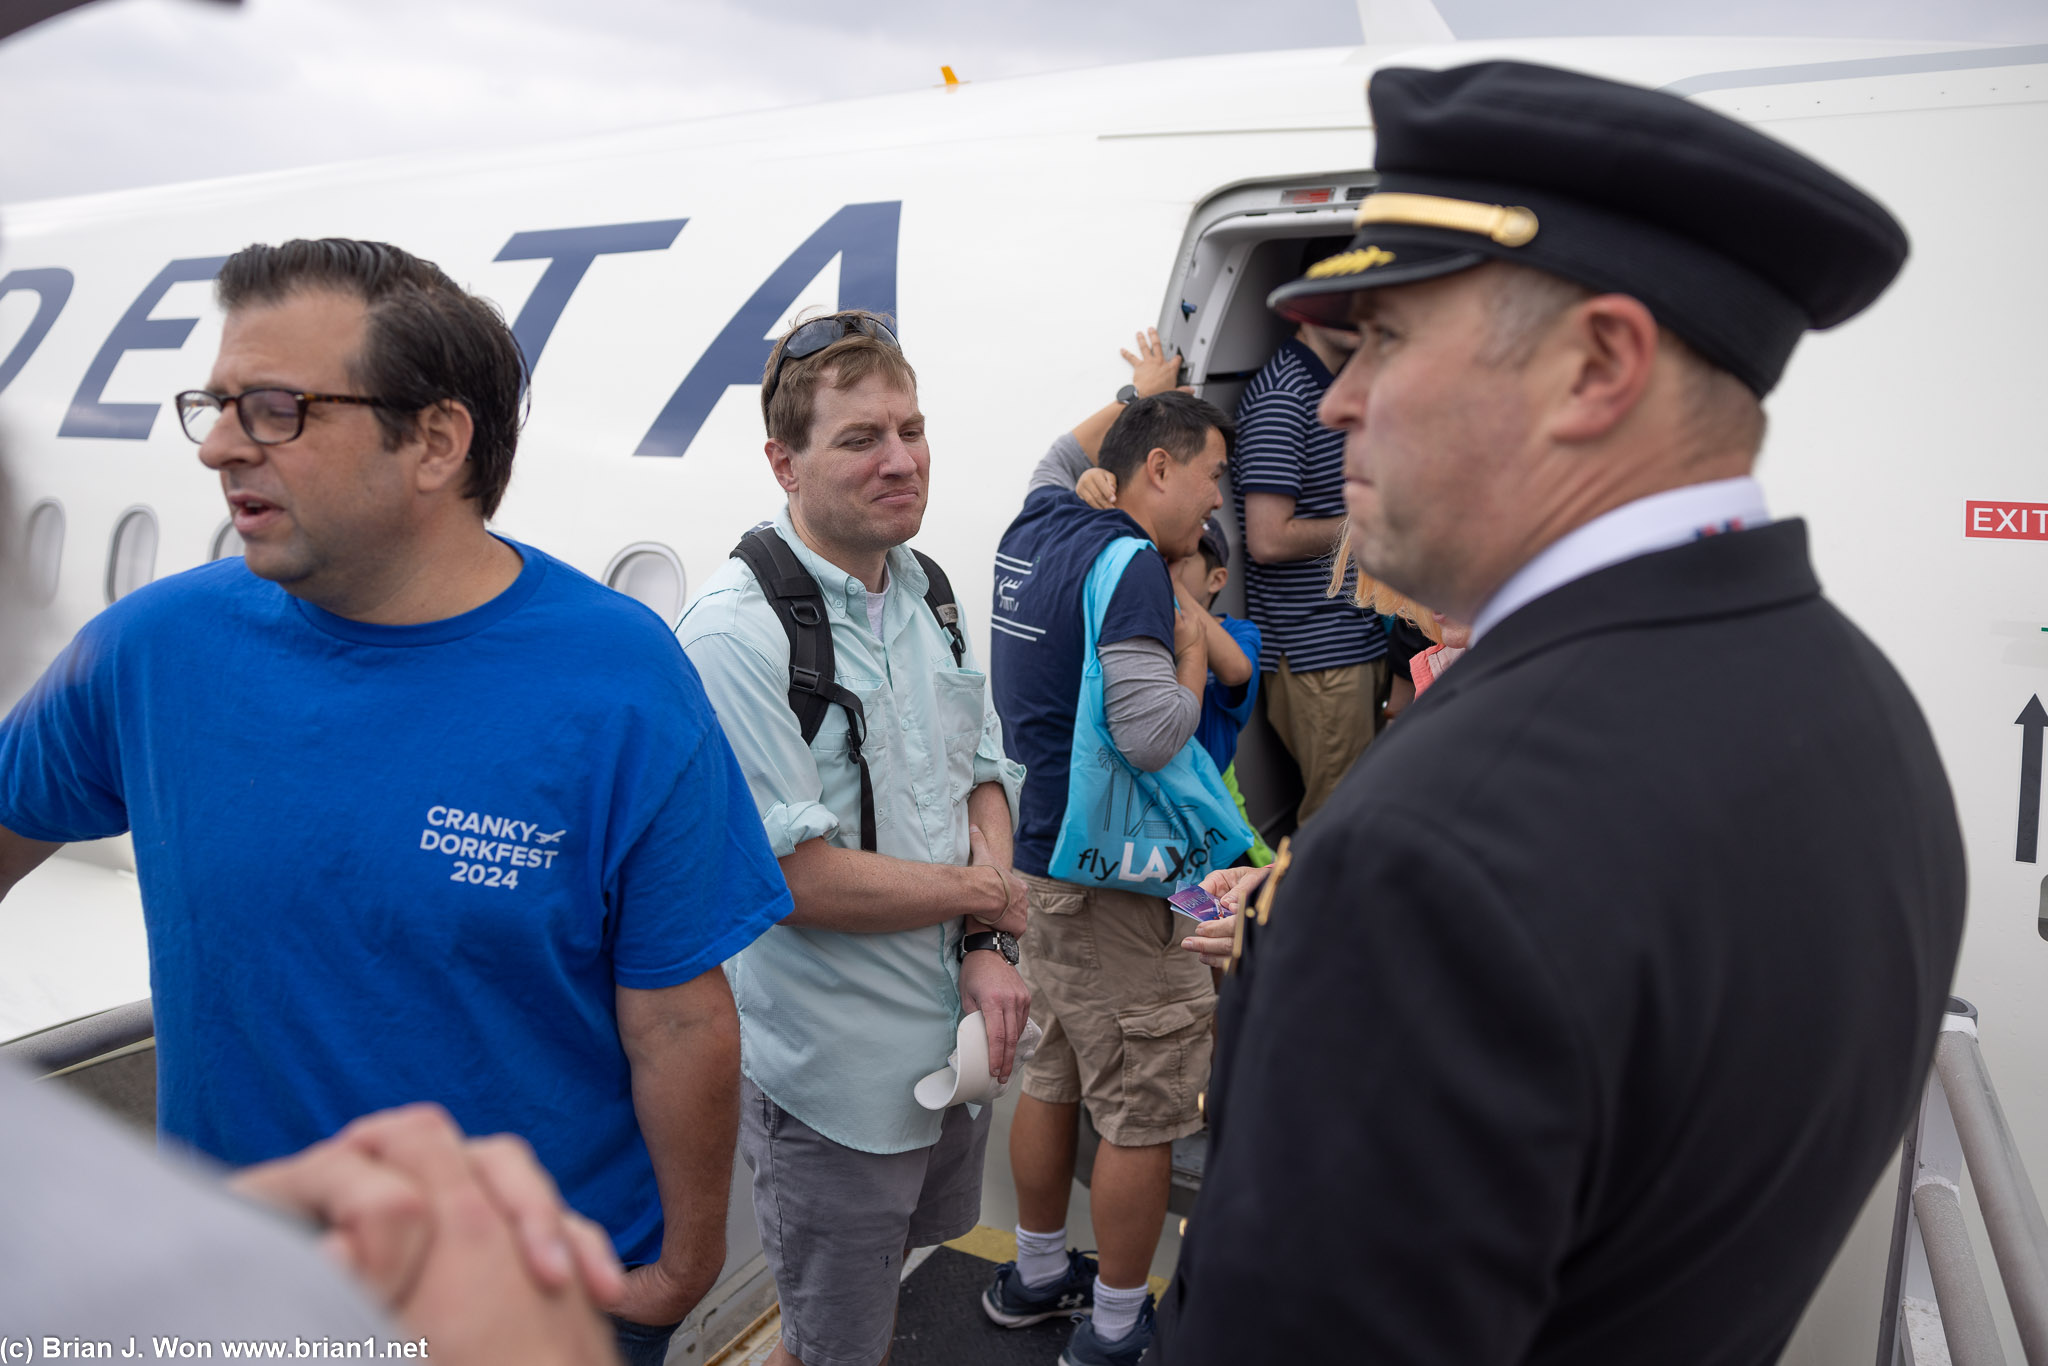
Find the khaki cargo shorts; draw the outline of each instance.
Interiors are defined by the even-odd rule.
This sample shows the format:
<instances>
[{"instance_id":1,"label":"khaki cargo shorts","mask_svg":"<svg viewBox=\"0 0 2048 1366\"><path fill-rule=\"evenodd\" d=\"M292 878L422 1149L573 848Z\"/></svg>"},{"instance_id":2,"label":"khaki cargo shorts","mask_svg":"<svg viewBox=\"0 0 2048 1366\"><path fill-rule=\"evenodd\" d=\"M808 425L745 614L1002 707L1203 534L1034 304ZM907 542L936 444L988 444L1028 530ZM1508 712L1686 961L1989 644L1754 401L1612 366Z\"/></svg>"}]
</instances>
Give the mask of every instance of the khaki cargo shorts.
<instances>
[{"instance_id":1,"label":"khaki cargo shorts","mask_svg":"<svg viewBox=\"0 0 2048 1366\"><path fill-rule=\"evenodd\" d=\"M1161 1144L1198 1131L1203 1125L1197 1101L1209 1078L1215 998L1209 969L1178 945L1189 927L1162 899L1117 889L1089 888L1020 873L1029 888L1030 920L1021 945L1020 970L1032 991L1031 1017L1044 1031L1044 1040L1023 1073L1023 1092L1047 1103L1083 1103L1102 1138L1122 1148Z\"/></svg>"}]
</instances>

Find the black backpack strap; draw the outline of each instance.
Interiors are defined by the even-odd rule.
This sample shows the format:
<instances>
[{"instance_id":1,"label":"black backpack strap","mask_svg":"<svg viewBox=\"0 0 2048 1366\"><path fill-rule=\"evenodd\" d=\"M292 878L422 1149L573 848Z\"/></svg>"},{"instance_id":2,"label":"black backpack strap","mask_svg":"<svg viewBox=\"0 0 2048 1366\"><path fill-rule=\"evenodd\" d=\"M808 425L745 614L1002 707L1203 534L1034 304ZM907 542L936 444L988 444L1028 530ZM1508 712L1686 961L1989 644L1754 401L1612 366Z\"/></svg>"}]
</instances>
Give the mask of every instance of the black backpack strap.
<instances>
[{"instance_id":1,"label":"black backpack strap","mask_svg":"<svg viewBox=\"0 0 2048 1366\"><path fill-rule=\"evenodd\" d=\"M733 551L754 574L790 643L788 699L806 745L814 741L829 706L838 705L848 713L848 747L859 773L861 849L876 851L874 798L870 770L863 751L866 735L865 712L859 697L836 682L835 656L823 597L815 580L771 526L763 525L747 533Z\"/></svg>"},{"instance_id":2,"label":"black backpack strap","mask_svg":"<svg viewBox=\"0 0 2048 1366\"><path fill-rule=\"evenodd\" d=\"M943 629L947 632L956 667L964 667L965 641L955 596L945 573L935 561L921 552L912 549L912 553L928 578L925 601Z\"/></svg>"}]
</instances>

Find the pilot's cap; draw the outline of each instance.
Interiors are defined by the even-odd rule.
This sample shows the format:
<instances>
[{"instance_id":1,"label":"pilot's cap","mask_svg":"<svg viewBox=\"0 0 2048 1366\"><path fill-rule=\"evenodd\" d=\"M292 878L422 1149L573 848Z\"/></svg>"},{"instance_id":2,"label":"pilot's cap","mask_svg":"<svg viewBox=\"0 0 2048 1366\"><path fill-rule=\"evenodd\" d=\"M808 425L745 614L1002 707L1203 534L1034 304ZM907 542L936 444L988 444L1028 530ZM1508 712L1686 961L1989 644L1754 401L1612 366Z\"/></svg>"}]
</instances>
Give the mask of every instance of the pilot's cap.
<instances>
[{"instance_id":1,"label":"pilot's cap","mask_svg":"<svg viewBox=\"0 0 2048 1366\"><path fill-rule=\"evenodd\" d=\"M1761 396L1775 386L1801 333L1838 324L1866 308L1892 282L1908 254L1907 236L1876 200L1806 156L1744 125L1673 95L1532 64L1497 60L1443 71L1390 67L1373 76L1368 94L1376 129L1378 185L1361 205L1349 250L1311 265L1303 277L1274 291L1269 304L1290 320L1350 326L1351 295L1365 289L1430 279L1498 259L1539 269L1600 291L1625 293L1642 301L1662 324Z\"/></svg>"}]
</instances>

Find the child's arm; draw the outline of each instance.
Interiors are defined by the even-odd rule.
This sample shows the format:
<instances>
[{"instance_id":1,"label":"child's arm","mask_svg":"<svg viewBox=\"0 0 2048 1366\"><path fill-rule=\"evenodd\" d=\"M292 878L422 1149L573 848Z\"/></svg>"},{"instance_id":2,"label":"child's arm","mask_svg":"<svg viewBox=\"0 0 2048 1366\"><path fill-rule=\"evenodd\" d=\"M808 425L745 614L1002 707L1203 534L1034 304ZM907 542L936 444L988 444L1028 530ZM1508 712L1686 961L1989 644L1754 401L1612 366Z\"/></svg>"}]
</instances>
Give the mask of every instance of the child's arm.
<instances>
[{"instance_id":1,"label":"child's arm","mask_svg":"<svg viewBox=\"0 0 2048 1366\"><path fill-rule=\"evenodd\" d=\"M1218 681L1228 688L1238 688L1250 681L1254 672L1254 664L1219 618L1205 613L1206 622L1208 664Z\"/></svg>"}]
</instances>

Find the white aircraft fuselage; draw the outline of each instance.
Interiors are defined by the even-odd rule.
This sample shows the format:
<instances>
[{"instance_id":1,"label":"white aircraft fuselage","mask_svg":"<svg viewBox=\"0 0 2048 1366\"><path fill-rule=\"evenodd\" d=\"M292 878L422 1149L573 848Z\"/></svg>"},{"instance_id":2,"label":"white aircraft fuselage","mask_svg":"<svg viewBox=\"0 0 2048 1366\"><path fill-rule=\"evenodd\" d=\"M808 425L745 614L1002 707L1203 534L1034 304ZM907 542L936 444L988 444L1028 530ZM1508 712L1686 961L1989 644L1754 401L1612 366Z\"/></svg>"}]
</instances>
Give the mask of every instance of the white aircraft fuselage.
<instances>
[{"instance_id":1,"label":"white aircraft fuselage","mask_svg":"<svg viewBox=\"0 0 2048 1366\"><path fill-rule=\"evenodd\" d=\"M945 566L984 651L995 545L1045 447L1126 382L1116 348L1155 321L1206 394L1228 406L1284 329L1263 310L1263 293L1297 265L1301 238L1343 235L1374 158L1363 88L1376 67L1519 57L1677 90L1806 151L1886 202L1912 235L1913 255L1897 285L1863 318L1803 342L1776 394L1760 473L1775 517L1805 516L1825 589L1898 665L1933 724L1961 811L1970 856L1971 911L1955 990L1980 1008L1982 1049L2036 1178L2048 1176L2048 997L2029 962L2048 966L2048 887L2038 855L2042 693L2048 679L2048 395L2038 321L2047 316L2048 47L1992 49L1889 43L1628 39L1369 47L1188 60L932 89L460 157L428 155L13 206L0 241L0 423L32 578L47 596L16 645L24 683L111 596L234 549L220 488L178 428L169 396L205 381L221 328L208 283L226 255L251 242L338 234L402 244L502 307L533 364L531 411L498 527L632 593L671 616L781 498L763 457L757 387L770 336L805 308L863 306L896 315L930 424L932 501L918 545ZM148 994L133 857L117 845L60 855L0 905L0 1039ZM1869 1356L1890 1210L1889 1174L1786 1359L1842 1362Z\"/></svg>"}]
</instances>

